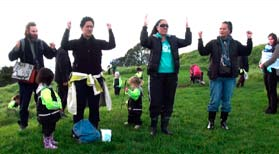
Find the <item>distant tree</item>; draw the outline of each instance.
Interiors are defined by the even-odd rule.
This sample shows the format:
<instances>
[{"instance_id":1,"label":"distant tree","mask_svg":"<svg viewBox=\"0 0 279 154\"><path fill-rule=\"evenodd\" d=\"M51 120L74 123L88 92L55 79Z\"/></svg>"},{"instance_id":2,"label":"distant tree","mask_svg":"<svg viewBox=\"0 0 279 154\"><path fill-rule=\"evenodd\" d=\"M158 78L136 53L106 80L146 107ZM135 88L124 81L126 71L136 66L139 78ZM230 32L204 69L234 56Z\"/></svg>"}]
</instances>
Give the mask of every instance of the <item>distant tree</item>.
<instances>
[{"instance_id":1,"label":"distant tree","mask_svg":"<svg viewBox=\"0 0 279 154\"><path fill-rule=\"evenodd\" d=\"M112 63L117 65L120 66L134 66L143 65L148 63L149 55L149 50L148 50L144 48L138 43L132 48L128 50L124 57L121 57L113 60Z\"/></svg>"},{"instance_id":2,"label":"distant tree","mask_svg":"<svg viewBox=\"0 0 279 154\"><path fill-rule=\"evenodd\" d=\"M2 87L15 82L16 81L11 78L11 75L13 71L13 67L11 66L9 67L5 66L1 68L0 73L0 87Z\"/></svg>"}]
</instances>

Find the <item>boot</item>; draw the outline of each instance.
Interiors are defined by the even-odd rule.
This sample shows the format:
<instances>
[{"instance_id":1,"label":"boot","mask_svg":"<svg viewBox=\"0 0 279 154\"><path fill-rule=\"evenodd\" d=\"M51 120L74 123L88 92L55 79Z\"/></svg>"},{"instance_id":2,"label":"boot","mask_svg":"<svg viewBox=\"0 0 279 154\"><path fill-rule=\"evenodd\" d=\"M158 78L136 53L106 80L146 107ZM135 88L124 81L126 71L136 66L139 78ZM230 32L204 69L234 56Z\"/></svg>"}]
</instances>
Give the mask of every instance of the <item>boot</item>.
<instances>
[{"instance_id":1,"label":"boot","mask_svg":"<svg viewBox=\"0 0 279 154\"><path fill-rule=\"evenodd\" d=\"M169 123L170 117L161 117L161 130L164 134L168 135L172 135L173 133L172 132L167 129L169 128L167 128Z\"/></svg>"},{"instance_id":2,"label":"boot","mask_svg":"<svg viewBox=\"0 0 279 154\"><path fill-rule=\"evenodd\" d=\"M45 137L44 135L43 140L45 150L46 149L57 149L57 146L56 146L51 143L51 141L50 137Z\"/></svg>"},{"instance_id":3,"label":"boot","mask_svg":"<svg viewBox=\"0 0 279 154\"><path fill-rule=\"evenodd\" d=\"M209 113L208 116L208 124L207 128L210 130L214 128L214 121L216 116L216 112L207 112Z\"/></svg>"},{"instance_id":4,"label":"boot","mask_svg":"<svg viewBox=\"0 0 279 154\"><path fill-rule=\"evenodd\" d=\"M50 140L53 145L58 145L58 142L55 140L54 139L53 135L54 137L53 132L50 137Z\"/></svg>"},{"instance_id":5,"label":"boot","mask_svg":"<svg viewBox=\"0 0 279 154\"><path fill-rule=\"evenodd\" d=\"M228 112L221 112L221 126L223 129L228 130L229 129L226 122L228 117Z\"/></svg>"},{"instance_id":6,"label":"boot","mask_svg":"<svg viewBox=\"0 0 279 154\"><path fill-rule=\"evenodd\" d=\"M150 134L151 136L155 136L157 132L157 127L158 117L154 117L156 118L151 118L151 127Z\"/></svg>"}]
</instances>

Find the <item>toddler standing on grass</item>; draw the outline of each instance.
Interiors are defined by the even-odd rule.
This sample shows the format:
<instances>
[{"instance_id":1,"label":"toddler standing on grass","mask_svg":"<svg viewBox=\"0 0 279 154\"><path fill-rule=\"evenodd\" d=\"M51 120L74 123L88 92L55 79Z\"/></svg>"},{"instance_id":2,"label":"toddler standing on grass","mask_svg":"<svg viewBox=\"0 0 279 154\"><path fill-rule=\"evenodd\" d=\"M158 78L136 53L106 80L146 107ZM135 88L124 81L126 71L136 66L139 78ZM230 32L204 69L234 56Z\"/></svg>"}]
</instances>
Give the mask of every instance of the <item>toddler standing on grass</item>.
<instances>
[{"instance_id":1,"label":"toddler standing on grass","mask_svg":"<svg viewBox=\"0 0 279 154\"><path fill-rule=\"evenodd\" d=\"M114 79L113 84L114 88L114 92L116 96L119 96L122 85L122 79L121 81L120 73L119 72L115 72L114 75Z\"/></svg>"},{"instance_id":2,"label":"toddler standing on grass","mask_svg":"<svg viewBox=\"0 0 279 154\"><path fill-rule=\"evenodd\" d=\"M40 70L36 79L36 81L39 85L36 91L38 95L37 109L38 113L38 117L39 121L42 125L43 140L44 148L49 149L55 149L59 148L57 146L58 142L54 140L53 134L55 130L56 124L56 123L60 118L60 111L62 108L61 100L56 92L55 93L52 87L51 88L51 83L54 77L54 76L53 72L49 69L45 68L40 69Z\"/></svg>"},{"instance_id":3,"label":"toddler standing on grass","mask_svg":"<svg viewBox=\"0 0 279 154\"><path fill-rule=\"evenodd\" d=\"M128 121L123 124L127 125L129 124L133 124L135 125L134 128L136 129L140 128L140 127L142 123L141 119L142 109L142 93L140 89L141 82L140 78L133 76L135 77L131 77L128 82L130 86L130 89L126 88L125 91L126 95L127 93L129 97L128 104Z\"/></svg>"}]
</instances>

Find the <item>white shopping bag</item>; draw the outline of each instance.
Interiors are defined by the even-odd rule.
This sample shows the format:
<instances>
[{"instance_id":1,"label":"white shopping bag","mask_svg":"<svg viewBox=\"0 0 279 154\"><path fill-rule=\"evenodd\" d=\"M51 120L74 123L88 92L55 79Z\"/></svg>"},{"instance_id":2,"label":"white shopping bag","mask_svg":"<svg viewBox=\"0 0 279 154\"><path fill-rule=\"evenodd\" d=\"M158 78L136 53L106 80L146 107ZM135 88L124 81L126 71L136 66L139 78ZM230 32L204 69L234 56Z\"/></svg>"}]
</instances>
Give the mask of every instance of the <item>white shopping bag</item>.
<instances>
[{"instance_id":1,"label":"white shopping bag","mask_svg":"<svg viewBox=\"0 0 279 154\"><path fill-rule=\"evenodd\" d=\"M74 83L75 82L71 83L71 85L68 90L67 103L68 112L74 115L78 114L77 113L77 102L76 87Z\"/></svg>"},{"instance_id":2,"label":"white shopping bag","mask_svg":"<svg viewBox=\"0 0 279 154\"><path fill-rule=\"evenodd\" d=\"M104 142L111 142L112 132L110 129L101 129L101 134L103 143Z\"/></svg>"}]
</instances>

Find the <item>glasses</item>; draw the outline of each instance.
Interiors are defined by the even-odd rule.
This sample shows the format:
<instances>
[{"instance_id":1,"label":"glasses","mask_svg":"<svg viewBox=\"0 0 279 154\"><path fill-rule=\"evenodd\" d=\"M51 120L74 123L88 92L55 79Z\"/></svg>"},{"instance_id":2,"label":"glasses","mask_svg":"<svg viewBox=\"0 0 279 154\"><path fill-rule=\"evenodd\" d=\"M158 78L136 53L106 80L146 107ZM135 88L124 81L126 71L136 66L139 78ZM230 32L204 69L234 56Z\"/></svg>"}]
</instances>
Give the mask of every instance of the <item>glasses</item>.
<instances>
[{"instance_id":1,"label":"glasses","mask_svg":"<svg viewBox=\"0 0 279 154\"><path fill-rule=\"evenodd\" d=\"M170 26L167 24L163 24L159 25L161 28L168 28Z\"/></svg>"}]
</instances>

